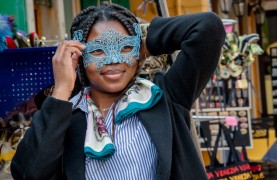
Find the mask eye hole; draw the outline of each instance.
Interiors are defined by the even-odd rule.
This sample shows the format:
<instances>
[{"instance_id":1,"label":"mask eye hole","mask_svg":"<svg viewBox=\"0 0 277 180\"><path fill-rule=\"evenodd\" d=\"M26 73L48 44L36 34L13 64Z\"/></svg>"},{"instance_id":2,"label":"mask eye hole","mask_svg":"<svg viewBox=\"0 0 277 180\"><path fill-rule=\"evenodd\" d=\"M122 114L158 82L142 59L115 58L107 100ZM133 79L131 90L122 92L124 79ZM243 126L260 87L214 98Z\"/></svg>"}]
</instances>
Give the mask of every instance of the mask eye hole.
<instances>
[{"instance_id":1,"label":"mask eye hole","mask_svg":"<svg viewBox=\"0 0 277 180\"><path fill-rule=\"evenodd\" d=\"M120 50L122 51L119 53L124 54L131 52L133 48L132 46L125 46Z\"/></svg>"},{"instance_id":2,"label":"mask eye hole","mask_svg":"<svg viewBox=\"0 0 277 180\"><path fill-rule=\"evenodd\" d=\"M97 49L93 51L92 50L91 55L93 55L95 57L101 57L106 56L105 52L101 49Z\"/></svg>"}]
</instances>

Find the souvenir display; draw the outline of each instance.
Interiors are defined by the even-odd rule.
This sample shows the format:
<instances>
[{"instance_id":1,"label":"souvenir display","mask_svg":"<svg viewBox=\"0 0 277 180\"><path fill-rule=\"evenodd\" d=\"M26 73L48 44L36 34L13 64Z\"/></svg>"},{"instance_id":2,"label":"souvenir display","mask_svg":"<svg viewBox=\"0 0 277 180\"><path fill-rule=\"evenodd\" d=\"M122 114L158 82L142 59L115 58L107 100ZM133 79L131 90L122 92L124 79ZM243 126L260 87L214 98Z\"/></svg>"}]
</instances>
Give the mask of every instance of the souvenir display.
<instances>
[{"instance_id":1,"label":"souvenir display","mask_svg":"<svg viewBox=\"0 0 277 180\"><path fill-rule=\"evenodd\" d=\"M213 147L215 145L216 135L218 132L219 123L227 123L226 118L221 118L230 116L235 118L240 129L240 132L246 140L246 147L253 147L252 140L251 119L250 115L251 101L251 92L253 86L249 77L249 67L255 59L255 56L262 54L264 52L257 43L259 36L258 34L248 34L239 36L237 32L233 30L237 21L230 19L222 19L225 26L226 34L225 44L222 49L222 53L218 65L218 67L213 76L207 84L199 98L199 109L197 110L201 115L214 116L216 117L199 123L198 124L203 130L203 136L199 134L201 146L202 149ZM235 141L235 146L240 146L241 141ZM196 105L193 110L192 109L194 116L196 111ZM219 144L219 149L227 142L222 142L224 144ZM205 137L207 142L205 145L203 139ZM277 106L277 98L276 100L276 108ZM218 115L219 119L215 119ZM276 98L277 96L277 89L276 91ZM277 71L276 72L276 79L277 77ZM277 64L275 69L277 70ZM276 112L277 114L277 107Z\"/></svg>"},{"instance_id":2,"label":"souvenir display","mask_svg":"<svg viewBox=\"0 0 277 180\"><path fill-rule=\"evenodd\" d=\"M217 69L214 75L209 82L200 97L200 104L201 108L240 107L250 107L250 104L248 94L249 94L251 81L249 80L248 69L249 65L254 61L256 55L259 55L263 53L263 51L259 45L257 44L257 40L259 40L259 34L251 34L240 36L233 30L232 25L234 26L235 20L222 20L226 25L226 33L227 33L224 46L223 45L222 54Z\"/></svg>"},{"instance_id":3,"label":"souvenir display","mask_svg":"<svg viewBox=\"0 0 277 180\"><path fill-rule=\"evenodd\" d=\"M10 45L11 44L15 44L14 43L12 38L14 34L14 30L15 26L13 22L13 20L14 20L12 16L9 16L0 14L0 52L1 52L5 49L7 49ZM11 46L14 46L12 45Z\"/></svg>"},{"instance_id":4,"label":"souvenir display","mask_svg":"<svg viewBox=\"0 0 277 180\"><path fill-rule=\"evenodd\" d=\"M209 180L226 179L241 179L248 180L252 179L252 172L251 167L249 163L249 161L243 160L238 156L234 143L232 141L232 133L222 124L219 125L219 130L220 130L217 134L215 138L215 146L211 153L210 154L210 165L206 166L206 172ZM219 163L219 162L217 158L217 152L218 148L221 143L222 139L225 139L225 143L226 142L224 146L229 149L229 157L226 163Z\"/></svg>"},{"instance_id":5,"label":"souvenir display","mask_svg":"<svg viewBox=\"0 0 277 180\"><path fill-rule=\"evenodd\" d=\"M163 55L154 56L150 56L146 58L143 66L141 69L140 73L140 77L153 81L154 75L158 72L165 72L169 69L170 65L170 59L169 55L165 54L161 54ZM138 18L140 25L141 29L142 37L144 37L147 35L148 25L149 27L149 22L141 18Z\"/></svg>"},{"instance_id":6,"label":"souvenir display","mask_svg":"<svg viewBox=\"0 0 277 180\"><path fill-rule=\"evenodd\" d=\"M275 43L277 42L273 43L268 47L267 51L270 57L271 61L271 69L272 73L271 75L272 83L272 87L273 105L273 109L274 119L276 119L277 113L277 43ZM277 123L274 124L275 130L275 135L277 138Z\"/></svg>"},{"instance_id":7,"label":"souvenir display","mask_svg":"<svg viewBox=\"0 0 277 180\"><path fill-rule=\"evenodd\" d=\"M245 71L237 78L241 78L239 79L233 79L233 78L226 80L222 80L217 79L217 75L214 75L214 76L208 83L206 87L201 94L199 98L200 102L200 107L203 108L217 108L244 107L249 107L251 106L249 97L248 96L251 86L250 88L250 83L246 77Z\"/></svg>"},{"instance_id":8,"label":"souvenir display","mask_svg":"<svg viewBox=\"0 0 277 180\"><path fill-rule=\"evenodd\" d=\"M47 38L43 37L39 39L37 34L38 33L34 32L27 33L21 30L16 29L16 25L14 23L14 17L0 14L0 52L1 52L6 49L22 48L31 47L45 47L46 45L46 39Z\"/></svg>"},{"instance_id":9,"label":"souvenir display","mask_svg":"<svg viewBox=\"0 0 277 180\"><path fill-rule=\"evenodd\" d=\"M0 82L0 86L5 88L0 88L0 120L1 124L0 131L0 179L5 175L5 178L10 175L10 166L11 160L17 148L17 146L31 122L33 113L38 109L34 102L33 96L36 92L53 83L54 81L51 67L52 63L51 59L55 51L56 47L42 47L40 48L9 48L0 53L0 65L2 68L2 79Z\"/></svg>"},{"instance_id":10,"label":"souvenir display","mask_svg":"<svg viewBox=\"0 0 277 180\"><path fill-rule=\"evenodd\" d=\"M215 146L216 135L218 134L220 124L225 124L226 127L230 128L235 125L240 127L240 132L245 141L245 146L247 147L251 147L253 146L252 137L251 127L250 114L250 109L243 108L245 109L243 110L236 109L232 110L214 111L210 111L204 110L200 112L201 116L214 117L206 121L202 121L198 122L196 118L196 120L198 129L201 128L202 133L199 133L199 138L200 146L202 150L206 150ZM240 143L242 143L239 139L235 139L234 143L236 147L243 145ZM236 124L230 124L230 122L228 122L228 117L234 117ZM223 141L219 144L218 149L222 149L224 144L227 142ZM193 111L193 115L195 115L195 111Z\"/></svg>"},{"instance_id":11,"label":"souvenir display","mask_svg":"<svg viewBox=\"0 0 277 180\"><path fill-rule=\"evenodd\" d=\"M272 81L272 86L273 102L273 114L276 115L277 115L277 46L275 47L271 47L269 50L269 54L271 59L272 65L271 63L272 69L272 75L271 73Z\"/></svg>"},{"instance_id":12,"label":"souvenir display","mask_svg":"<svg viewBox=\"0 0 277 180\"><path fill-rule=\"evenodd\" d=\"M238 36L236 32L229 32L231 33L227 33L226 39L223 48L221 59L220 58L218 69L219 69L218 74L221 79L238 78L243 72L247 71L248 66L255 60L255 55L259 55L263 53L263 51L260 46L256 43L259 39L259 35L257 34L251 34L240 36Z\"/></svg>"},{"instance_id":13,"label":"souvenir display","mask_svg":"<svg viewBox=\"0 0 277 180\"><path fill-rule=\"evenodd\" d=\"M12 159L16 151L18 145L20 141L23 137L26 131L30 126L32 117L30 116L31 112L29 111L28 113L28 105L30 108L31 102L31 101L27 102L26 100L26 102L19 105L17 110L8 112L7 114L8 116L4 119L0 118L0 147L1 145L0 152L0 172L4 172L8 174L9 174L9 167Z\"/></svg>"}]
</instances>

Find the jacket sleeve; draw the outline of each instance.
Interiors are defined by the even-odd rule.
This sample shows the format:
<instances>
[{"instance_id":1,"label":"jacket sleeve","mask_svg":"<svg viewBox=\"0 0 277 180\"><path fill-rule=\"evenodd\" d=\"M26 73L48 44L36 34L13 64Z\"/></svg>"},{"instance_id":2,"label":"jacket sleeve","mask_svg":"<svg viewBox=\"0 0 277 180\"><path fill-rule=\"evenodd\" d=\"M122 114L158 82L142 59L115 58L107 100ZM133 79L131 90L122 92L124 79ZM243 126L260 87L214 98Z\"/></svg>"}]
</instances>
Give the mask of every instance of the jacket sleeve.
<instances>
[{"instance_id":1,"label":"jacket sleeve","mask_svg":"<svg viewBox=\"0 0 277 180\"><path fill-rule=\"evenodd\" d=\"M181 50L173 64L164 77L164 86L172 101L183 106L189 110L202 91L215 69L217 65L225 38L225 32L223 24L220 18L215 13L209 12L165 18L159 17L153 19L149 27L146 42L148 50L152 55L167 54L173 53L176 50Z\"/></svg>"},{"instance_id":2,"label":"jacket sleeve","mask_svg":"<svg viewBox=\"0 0 277 180\"><path fill-rule=\"evenodd\" d=\"M11 171L12 175L15 180L22 179L26 179L30 180L35 179L49 179L54 176L54 175L61 166L61 158L63 151L63 143L66 130L70 124L71 117L72 111L72 104L68 102L59 100L48 96L43 104L41 110L35 113L32 121L32 125L26 132L23 139L22 139L17 148L16 153L12 160L11 167Z\"/></svg>"}]
</instances>

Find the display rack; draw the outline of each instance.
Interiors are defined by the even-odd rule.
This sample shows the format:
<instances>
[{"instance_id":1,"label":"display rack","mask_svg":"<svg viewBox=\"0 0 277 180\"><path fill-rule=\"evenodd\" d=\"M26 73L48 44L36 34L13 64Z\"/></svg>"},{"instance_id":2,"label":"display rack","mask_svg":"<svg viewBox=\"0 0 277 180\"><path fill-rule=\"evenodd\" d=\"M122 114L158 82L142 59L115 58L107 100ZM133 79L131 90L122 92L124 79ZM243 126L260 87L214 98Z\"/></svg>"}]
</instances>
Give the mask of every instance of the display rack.
<instances>
[{"instance_id":1,"label":"display rack","mask_svg":"<svg viewBox=\"0 0 277 180\"><path fill-rule=\"evenodd\" d=\"M225 123L225 118L221 117L234 116L237 118L240 129L242 135L245 140L244 144L248 149L253 147L252 137L251 118L250 112L251 106L251 88L250 83L244 75L234 78L225 80L223 79L216 80L212 78L196 102L193 109L191 110L193 118L196 124L196 128L198 129L198 134L201 150L207 150L213 147L215 142L216 136L218 133L219 127L219 123ZM242 144L239 139L235 139L234 142L236 148L240 148ZM227 150L225 147L226 143L224 140L219 146L219 150ZM196 117L209 117L206 121ZM200 133L199 128L202 128L202 133ZM244 81L242 84L242 80Z\"/></svg>"},{"instance_id":2,"label":"display rack","mask_svg":"<svg viewBox=\"0 0 277 180\"><path fill-rule=\"evenodd\" d=\"M276 115L277 115L277 47L271 47L270 50L270 56L272 64L272 87L273 103L273 114Z\"/></svg>"},{"instance_id":3,"label":"display rack","mask_svg":"<svg viewBox=\"0 0 277 180\"><path fill-rule=\"evenodd\" d=\"M277 137L277 47L275 46L274 48L274 46L270 48L270 54L272 71L271 77L272 79L272 88L273 104L273 113L274 121L275 133L275 137Z\"/></svg>"},{"instance_id":4,"label":"display rack","mask_svg":"<svg viewBox=\"0 0 277 180\"><path fill-rule=\"evenodd\" d=\"M205 112L200 113L204 116L209 116L213 117L207 121L199 121L195 118L196 127L198 127L202 128L203 132L203 134L198 133L199 137L199 141L201 149L202 150L207 150L207 148L212 148L214 145L217 133L218 133L219 127L219 123L225 123L225 118L221 118L222 116L224 117L232 115L234 115L233 113L237 114L238 121L238 125L240 126L240 130L242 134L243 138L245 138L245 143L247 148L251 148L253 147L251 127L250 114L250 109L244 110L236 108L227 108L226 111L221 111L209 109L209 110ZM239 139L235 139L234 143L236 147L241 147L241 142ZM225 141L224 143L219 145L219 149L226 149L224 148L225 144ZM196 114L194 113L196 112L192 111L193 115ZM205 141L206 139L207 144L206 146ZM239 115L238 114L241 114L241 116Z\"/></svg>"},{"instance_id":5,"label":"display rack","mask_svg":"<svg viewBox=\"0 0 277 180\"><path fill-rule=\"evenodd\" d=\"M0 76L1 79L0 84L0 117L5 117L7 112L13 110L15 106L27 100L34 94L53 83L52 58L55 52L56 47L41 47L39 48L31 48L9 49L5 50L0 53L0 69L1 67Z\"/></svg>"}]
</instances>

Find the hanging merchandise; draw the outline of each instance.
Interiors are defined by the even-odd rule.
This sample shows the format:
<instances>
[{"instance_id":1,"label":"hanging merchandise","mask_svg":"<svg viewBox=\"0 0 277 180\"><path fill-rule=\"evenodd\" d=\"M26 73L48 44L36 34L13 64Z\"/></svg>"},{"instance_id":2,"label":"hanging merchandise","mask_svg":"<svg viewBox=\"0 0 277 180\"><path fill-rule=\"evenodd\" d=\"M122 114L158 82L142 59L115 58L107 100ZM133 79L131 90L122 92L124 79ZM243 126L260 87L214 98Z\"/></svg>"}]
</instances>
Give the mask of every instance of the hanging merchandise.
<instances>
[{"instance_id":1,"label":"hanging merchandise","mask_svg":"<svg viewBox=\"0 0 277 180\"><path fill-rule=\"evenodd\" d=\"M277 42L273 42L275 43L270 44L268 48L267 47L267 52L271 60L271 74L272 84L272 88L273 108L273 116L275 121L274 125L275 131L275 137L277 137L277 121L276 123L277 115Z\"/></svg>"},{"instance_id":2,"label":"hanging merchandise","mask_svg":"<svg viewBox=\"0 0 277 180\"><path fill-rule=\"evenodd\" d=\"M23 31L17 30L15 36L15 42L17 43L17 47L19 48L36 47L45 47L46 45L46 39L47 38L43 37L40 39L39 40L38 36L36 32L33 32L27 33Z\"/></svg>"},{"instance_id":3,"label":"hanging merchandise","mask_svg":"<svg viewBox=\"0 0 277 180\"><path fill-rule=\"evenodd\" d=\"M277 42L273 43L272 43L268 49L269 53L269 57L270 57L272 63L271 66L272 67L271 70L272 87L273 104L273 113L276 117L277 113Z\"/></svg>"},{"instance_id":4,"label":"hanging merchandise","mask_svg":"<svg viewBox=\"0 0 277 180\"><path fill-rule=\"evenodd\" d=\"M249 160L246 149L244 144L242 142L241 158L245 161L249 163L251 169L252 175L253 180L262 180L266 179L266 178L263 171L263 165L261 161L257 161ZM233 139L237 138L244 142L244 139L241 133L240 128L239 126L238 126L234 133L234 135Z\"/></svg>"},{"instance_id":5,"label":"hanging merchandise","mask_svg":"<svg viewBox=\"0 0 277 180\"><path fill-rule=\"evenodd\" d=\"M9 116L4 119L0 118L0 149L0 163L1 161L0 170L0 176L4 174L9 175L10 173L10 164L13 157L16 151L17 147L19 143L23 137L26 131L30 126L31 122L31 118L30 114L21 112L17 112L15 111L8 114ZM26 106L29 104L25 104Z\"/></svg>"},{"instance_id":6,"label":"hanging merchandise","mask_svg":"<svg viewBox=\"0 0 277 180\"><path fill-rule=\"evenodd\" d=\"M264 52L263 51L260 46L256 43L259 39L259 35L257 34L252 34L240 36L235 32L229 32L231 33L227 33L227 34L221 58L219 62L219 66L218 66L220 78L225 79L229 79L232 77L239 77L242 73L247 71L248 66L255 60L254 56L256 55L260 55Z\"/></svg>"},{"instance_id":7,"label":"hanging merchandise","mask_svg":"<svg viewBox=\"0 0 277 180\"><path fill-rule=\"evenodd\" d=\"M156 73L159 72L165 72L170 68L171 62L170 56L166 54L161 54L163 55L152 56L148 56L145 60L144 64L140 71L139 76L148 80L153 81L153 79ZM145 20L137 17L138 20L141 27L142 35L143 38L146 37L148 29L149 24L150 23Z\"/></svg>"},{"instance_id":8,"label":"hanging merchandise","mask_svg":"<svg viewBox=\"0 0 277 180\"><path fill-rule=\"evenodd\" d=\"M39 39L37 34L38 33L34 32L27 33L21 30L16 29L16 25L14 23L14 18L15 17L6 15L0 14L0 53L6 49L22 48L31 47L45 47L47 41L45 37L43 37Z\"/></svg>"},{"instance_id":9,"label":"hanging merchandise","mask_svg":"<svg viewBox=\"0 0 277 180\"><path fill-rule=\"evenodd\" d=\"M250 115L251 103L251 90L253 86L249 77L249 67L255 59L255 56L262 54L264 52L257 43L259 36L258 34L248 34L239 36L234 27L237 21L230 19L222 19L223 23L225 27L226 37L221 56L219 60L218 67L214 74L205 87L198 99L198 109L202 116L211 116L215 117L218 116L234 117L237 121L240 127L240 131L245 140L245 147L253 147L252 136L251 119ZM204 138L199 133L199 140L202 149L204 150L215 145L216 136L219 129L219 123L225 123L227 119L221 119L215 118L198 124L203 128L203 132L207 142L207 147L204 143ZM235 141L235 146L242 146L241 141ZM198 111L194 108L192 111L193 115ZM221 144L218 149L222 149Z\"/></svg>"},{"instance_id":10,"label":"hanging merchandise","mask_svg":"<svg viewBox=\"0 0 277 180\"><path fill-rule=\"evenodd\" d=\"M13 39L15 24L14 26L13 20L14 20L12 16L4 15L0 14L0 52L1 52L5 49L9 48L10 47L16 47L16 46L12 39Z\"/></svg>"},{"instance_id":11,"label":"hanging merchandise","mask_svg":"<svg viewBox=\"0 0 277 180\"><path fill-rule=\"evenodd\" d=\"M233 32L233 28L235 21L233 20L224 20L225 27L226 31L226 36L225 43L222 50L222 54L218 64L217 70L200 97L200 105L202 108L239 107L250 107L249 86L250 84L252 86L251 82L249 78L249 67L253 62L255 60L255 56L262 54L263 52L262 48L256 43L259 39L259 34L251 34L240 36L234 31Z\"/></svg>"},{"instance_id":12,"label":"hanging merchandise","mask_svg":"<svg viewBox=\"0 0 277 180\"><path fill-rule=\"evenodd\" d=\"M13 16L4 15L0 14L0 66L2 66L0 86L5 88L0 89L0 179L11 179L10 168L10 163L16 151L17 146L24 135L26 130L30 127L33 113L38 110L34 102L34 95L37 91L46 86L53 83L52 67L52 63L50 60L54 54L56 47L31 48L45 46L44 39L40 40L35 32L27 33L21 30L16 29Z\"/></svg>"},{"instance_id":13,"label":"hanging merchandise","mask_svg":"<svg viewBox=\"0 0 277 180\"><path fill-rule=\"evenodd\" d=\"M218 132L217 136L214 150L211 152L209 152L210 161L210 165L206 166L207 175L209 179L245 179L262 180L266 179L265 175L263 171L263 166L262 162L256 161L250 161L248 158L247 152L244 144L242 143L241 152L236 150L234 144L234 139L240 139L240 141L244 142L244 139L240 131L240 126L234 126L235 131L232 131L222 124L220 124L219 132ZM220 143L226 144L224 145L229 148L229 154L227 160L220 164L216 157L217 148Z\"/></svg>"},{"instance_id":14,"label":"hanging merchandise","mask_svg":"<svg viewBox=\"0 0 277 180\"><path fill-rule=\"evenodd\" d=\"M248 180L252 179L252 174L250 164L246 161L241 160L237 152L233 143L232 142L230 131L222 124L220 124L219 129L219 130L216 137L215 146L210 157L210 165L206 166L206 170L207 174L209 180L226 179L241 179ZM216 157L218 148L219 145L223 140L230 151L228 160L222 164L218 161Z\"/></svg>"},{"instance_id":15,"label":"hanging merchandise","mask_svg":"<svg viewBox=\"0 0 277 180\"><path fill-rule=\"evenodd\" d=\"M250 115L250 111L248 110L234 110L218 111L214 109L210 109L210 111L206 109L204 113L203 111L205 110L201 110L201 115L199 116L192 116L195 117L195 118L197 129L202 129L202 130L201 134L199 131L199 140L200 146L202 150L207 150L210 148L214 147L216 142L216 137L218 133L220 128L219 128L221 123L226 124L226 126L230 127L234 125L235 122L236 126L240 126L240 134L241 132L243 139L244 137L244 142L240 141L240 139L235 139L234 142L235 147L242 147L240 146L244 145L247 147L252 147L253 145L252 132L251 128ZM223 144L219 144L218 148L221 150L227 150L225 146ZM200 116L209 118L209 121L200 120ZM192 113L195 114L195 112Z\"/></svg>"}]
</instances>

